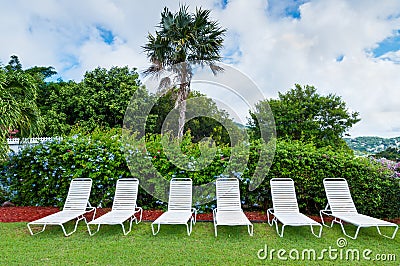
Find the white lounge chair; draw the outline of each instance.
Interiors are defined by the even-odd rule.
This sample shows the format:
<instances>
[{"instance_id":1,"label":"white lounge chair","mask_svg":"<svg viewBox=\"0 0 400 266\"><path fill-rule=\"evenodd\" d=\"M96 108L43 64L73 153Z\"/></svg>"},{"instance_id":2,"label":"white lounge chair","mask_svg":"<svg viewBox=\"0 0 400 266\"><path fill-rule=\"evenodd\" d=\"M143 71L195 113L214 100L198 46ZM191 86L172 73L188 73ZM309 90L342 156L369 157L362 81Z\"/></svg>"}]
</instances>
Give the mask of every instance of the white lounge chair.
<instances>
[{"instance_id":1,"label":"white lounge chair","mask_svg":"<svg viewBox=\"0 0 400 266\"><path fill-rule=\"evenodd\" d=\"M118 180L116 186L115 194L111 211L88 223L87 226L88 231L91 236L98 232L102 224L113 225L121 225L122 229L124 235L127 235L131 230L133 220L137 224L141 221L142 217L142 208L137 207L136 203L137 197L138 192L139 180L135 178L124 178ZM92 233L90 229L90 225L97 225L97 231ZM127 220L129 225L129 230L126 230L124 224ZM135 215L139 212L139 221Z\"/></svg>"},{"instance_id":2,"label":"white lounge chair","mask_svg":"<svg viewBox=\"0 0 400 266\"><path fill-rule=\"evenodd\" d=\"M161 224L182 224L186 225L188 235L190 235L192 230L193 225L196 223L196 218L197 212L195 208L192 208L192 180L188 178L173 178L170 182L170 186L168 206L168 211L164 213L159 217L151 224L153 235L155 235L159 232ZM158 225L157 231L154 230L154 225Z\"/></svg>"},{"instance_id":3,"label":"white lounge chair","mask_svg":"<svg viewBox=\"0 0 400 266\"><path fill-rule=\"evenodd\" d=\"M325 178L323 181L328 202L324 210L319 211L323 225L327 226L324 221L323 215L332 216L334 218L331 223L330 227L332 227L334 222L339 223L341 226L343 233L348 237L355 239L357 238L360 228L365 227L376 227L379 234L385 237L392 239L394 238L398 229L398 225L382 220L358 213L350 193L347 181L343 178ZM357 226L357 228L354 236L351 236L346 233L343 222L346 222ZM393 227L395 228L392 236L388 236L381 233L380 227Z\"/></svg>"},{"instance_id":4,"label":"white lounge chair","mask_svg":"<svg viewBox=\"0 0 400 266\"><path fill-rule=\"evenodd\" d=\"M96 212L96 208L91 206L88 200L91 192L92 180L89 178L76 178L71 181L67 197L62 211L58 212L29 223L27 225L29 230L32 235L40 233L44 231L47 225L60 225L63 231L65 236L69 236L76 231L79 221L83 220L87 223L86 219L84 216L84 214L94 211L93 218ZM64 223L76 219L75 226L72 232L67 233L64 227ZM35 233L33 233L31 226L34 225L41 225L43 226L42 230Z\"/></svg>"},{"instance_id":5,"label":"white lounge chair","mask_svg":"<svg viewBox=\"0 0 400 266\"><path fill-rule=\"evenodd\" d=\"M271 188L271 192L273 204L273 208L267 209L267 216L269 225L271 226L275 223L277 234L281 237L283 237L284 231L285 226L310 226L312 234L317 237L321 237L322 229L322 225L310 218L303 214L299 211L297 199L293 180L290 178L272 178L270 181ZM320 228L318 235L314 231L314 226L319 226ZM279 232L278 221L282 223L282 227L281 232ZM271 221L271 214L274 217Z\"/></svg>"},{"instance_id":6,"label":"white lounge chair","mask_svg":"<svg viewBox=\"0 0 400 266\"><path fill-rule=\"evenodd\" d=\"M238 179L234 178L218 178L216 181L216 187L217 207L213 211L213 217L215 233L215 236L217 236L217 226L224 225L228 226L247 225L249 235L252 236L253 234L253 225L246 216L243 211L241 207L241 201L240 196L239 183Z\"/></svg>"}]
</instances>

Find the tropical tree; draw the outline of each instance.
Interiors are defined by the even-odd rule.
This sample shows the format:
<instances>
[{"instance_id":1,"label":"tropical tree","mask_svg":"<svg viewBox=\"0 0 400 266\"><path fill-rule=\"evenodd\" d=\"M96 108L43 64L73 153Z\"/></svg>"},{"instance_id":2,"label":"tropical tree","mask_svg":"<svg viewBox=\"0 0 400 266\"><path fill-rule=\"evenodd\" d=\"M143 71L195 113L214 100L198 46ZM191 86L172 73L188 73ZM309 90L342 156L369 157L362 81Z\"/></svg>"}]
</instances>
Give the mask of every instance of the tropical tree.
<instances>
[{"instance_id":1,"label":"tropical tree","mask_svg":"<svg viewBox=\"0 0 400 266\"><path fill-rule=\"evenodd\" d=\"M12 56L9 64L4 67L0 67L0 157L4 158L8 150L6 139L10 131L18 131L18 135L22 137L30 137L41 133L43 126L43 121L36 103L37 97L37 81L34 76L22 70L22 67L17 56Z\"/></svg>"},{"instance_id":2,"label":"tropical tree","mask_svg":"<svg viewBox=\"0 0 400 266\"><path fill-rule=\"evenodd\" d=\"M70 81L66 82L62 81L46 83L39 91L40 95L39 105L44 117L46 121L45 133L49 136L68 134L74 125L78 125L82 131L90 132L99 127L107 129L118 127L122 127L124 115L132 95L140 85L139 76L135 69L130 69L126 66L124 67L114 67L107 69L99 67L85 73L84 78L81 82Z\"/></svg>"},{"instance_id":3,"label":"tropical tree","mask_svg":"<svg viewBox=\"0 0 400 266\"><path fill-rule=\"evenodd\" d=\"M338 146L348 147L342 138L351 127L360 120L358 112L352 112L348 111L346 104L339 96L331 94L324 96L318 94L316 89L312 86L303 86L296 84L294 88L285 93L278 93L278 99L269 99L259 102L255 108L255 113L250 113L251 116L250 123L252 129L257 136L257 124L262 123L270 122L269 113L265 111L268 104L274 116L277 134L278 138L297 140L312 141L319 147L327 146L340 147Z\"/></svg>"},{"instance_id":4,"label":"tropical tree","mask_svg":"<svg viewBox=\"0 0 400 266\"><path fill-rule=\"evenodd\" d=\"M175 108L179 108L178 137L182 137L184 129L186 106L185 100L189 97L193 65L208 66L214 74L223 69L214 64L221 59L220 53L223 43L223 39L226 29L221 28L217 21L210 20L210 10L204 10L197 7L194 14L188 12L188 6L181 6L178 12L173 14L166 6L161 14L161 20L154 36L150 32L147 38L149 40L143 47L145 53L150 60L152 65L143 73L146 75L159 75L165 71L170 71L175 74L176 90L177 95L175 104ZM160 89L170 88L173 83L173 79L170 76L161 78L160 85Z\"/></svg>"},{"instance_id":5,"label":"tropical tree","mask_svg":"<svg viewBox=\"0 0 400 266\"><path fill-rule=\"evenodd\" d=\"M189 107L189 111L197 113L206 113L210 116L200 116L189 120L184 126L185 131L190 130L193 142L197 142L206 137L212 136L215 141L219 144L223 143L228 144L230 143L230 139L229 134L223 125L224 125L231 129L237 127L229 116L229 114L224 110L220 110L215 102L211 99L202 94L196 90L192 90L187 98L196 100L196 104L195 107ZM147 126L146 131L153 133L161 133L163 124L166 119L168 114L174 109L175 96L173 91L169 91L159 98L157 102L153 107L150 113L154 118L154 122L150 121L147 121L146 126ZM194 108L197 110L192 110Z\"/></svg>"},{"instance_id":6,"label":"tropical tree","mask_svg":"<svg viewBox=\"0 0 400 266\"><path fill-rule=\"evenodd\" d=\"M13 55L9 57L11 58L10 59L8 65L7 64L4 68L8 71L17 71L22 70L22 64L21 64L19 59L17 55Z\"/></svg>"}]
</instances>

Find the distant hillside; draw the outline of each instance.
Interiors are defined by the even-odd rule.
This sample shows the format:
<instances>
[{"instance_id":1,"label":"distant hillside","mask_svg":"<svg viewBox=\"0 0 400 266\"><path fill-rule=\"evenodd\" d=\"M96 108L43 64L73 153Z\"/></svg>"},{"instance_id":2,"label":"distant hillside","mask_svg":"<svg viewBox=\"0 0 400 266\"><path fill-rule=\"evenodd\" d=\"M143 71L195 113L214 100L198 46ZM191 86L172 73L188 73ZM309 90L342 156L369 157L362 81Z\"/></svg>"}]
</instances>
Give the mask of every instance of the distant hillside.
<instances>
[{"instance_id":1,"label":"distant hillside","mask_svg":"<svg viewBox=\"0 0 400 266\"><path fill-rule=\"evenodd\" d=\"M355 138L344 138L344 139L351 149L352 149L357 152L364 154L375 154L375 153L383 151L390 147L399 148L400 148L400 137L391 138L371 137L359 137Z\"/></svg>"}]
</instances>

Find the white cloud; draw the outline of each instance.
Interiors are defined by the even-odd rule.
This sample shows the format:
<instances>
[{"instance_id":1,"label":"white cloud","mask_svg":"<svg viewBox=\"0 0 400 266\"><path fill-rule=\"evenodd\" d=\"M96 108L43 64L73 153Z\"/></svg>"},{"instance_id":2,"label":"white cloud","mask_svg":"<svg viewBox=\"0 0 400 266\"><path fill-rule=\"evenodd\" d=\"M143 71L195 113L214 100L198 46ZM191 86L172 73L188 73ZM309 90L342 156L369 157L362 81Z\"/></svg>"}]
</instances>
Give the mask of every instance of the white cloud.
<instances>
[{"instance_id":1,"label":"white cloud","mask_svg":"<svg viewBox=\"0 0 400 266\"><path fill-rule=\"evenodd\" d=\"M351 132L354 136L361 135L370 135L393 136L400 132L392 132L399 120L392 116L397 112L384 112L389 104L394 109L400 110L397 106L400 102L400 93L397 88L400 83L399 76L400 65L395 64L391 61L376 60L365 52L372 48L379 42L392 34L393 30L400 28L399 19L386 19L396 14L392 12L400 9L400 1L388 1L388 6L384 7L373 1L368 1L359 5L349 1L336 1L311 1L300 6L301 19L274 17L265 17L262 2L244 7L244 1L234 1L228 5L220 22L225 25L239 37L240 49L242 53L242 58L237 66L253 78L268 96L276 96L276 91L285 91L296 83L314 85L322 94L335 93L343 97L350 109L361 112L362 121ZM242 19L241 14L251 14L251 18L247 17ZM342 62L335 61L338 56L343 56ZM382 116L386 118L377 119ZM227 15L231 12L232 16Z\"/></svg>"},{"instance_id":2,"label":"white cloud","mask_svg":"<svg viewBox=\"0 0 400 266\"><path fill-rule=\"evenodd\" d=\"M379 57L380 60L385 60L399 64L400 64L400 49L397 51L395 51L389 52Z\"/></svg>"},{"instance_id":3,"label":"white cloud","mask_svg":"<svg viewBox=\"0 0 400 266\"><path fill-rule=\"evenodd\" d=\"M400 30L400 0L387 0L384 4L374 0L357 1L345 0L312 0L300 5L300 18L282 17L284 7L271 6L283 2L260 0L230 0L225 9L220 9L220 0L187 1L192 11L197 6L213 10L211 14L224 27L228 29L224 52L238 69L252 78L268 97L277 97L277 91L286 91L296 83L314 85L321 94L334 93L343 97L349 108L360 112L362 121L351 130L352 136L367 135L393 136L400 135L400 89L400 76L399 51L385 54L378 58L373 58L369 52L396 30ZM25 68L36 65L52 65L66 79L80 80L84 72L98 66L128 65L143 70L149 64L140 47L145 44L148 31L154 33L164 5L175 11L180 3L176 1L143 1L139 3L127 0L56 1L52 0L32 1L2 1L0 15L5 23L0 24L1 40L0 61L7 63L11 54L18 54ZM113 33L114 40L110 45L104 42L98 30L99 26ZM337 62L338 57L343 57L343 61Z\"/></svg>"}]
</instances>

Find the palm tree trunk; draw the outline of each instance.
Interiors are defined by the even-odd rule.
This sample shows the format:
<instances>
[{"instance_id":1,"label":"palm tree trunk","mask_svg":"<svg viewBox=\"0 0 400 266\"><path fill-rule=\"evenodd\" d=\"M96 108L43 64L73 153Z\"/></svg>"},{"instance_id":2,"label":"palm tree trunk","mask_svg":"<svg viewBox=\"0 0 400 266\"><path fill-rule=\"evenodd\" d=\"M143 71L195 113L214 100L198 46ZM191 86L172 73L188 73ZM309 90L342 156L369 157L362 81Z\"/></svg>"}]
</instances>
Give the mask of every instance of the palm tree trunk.
<instances>
[{"instance_id":1,"label":"palm tree trunk","mask_svg":"<svg viewBox=\"0 0 400 266\"><path fill-rule=\"evenodd\" d=\"M182 83L179 88L177 100L176 105L179 109L178 131L178 138L182 138L184 133L184 128L186 116L186 100L188 97L190 89L190 83Z\"/></svg>"}]
</instances>

